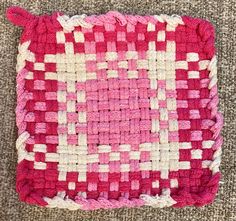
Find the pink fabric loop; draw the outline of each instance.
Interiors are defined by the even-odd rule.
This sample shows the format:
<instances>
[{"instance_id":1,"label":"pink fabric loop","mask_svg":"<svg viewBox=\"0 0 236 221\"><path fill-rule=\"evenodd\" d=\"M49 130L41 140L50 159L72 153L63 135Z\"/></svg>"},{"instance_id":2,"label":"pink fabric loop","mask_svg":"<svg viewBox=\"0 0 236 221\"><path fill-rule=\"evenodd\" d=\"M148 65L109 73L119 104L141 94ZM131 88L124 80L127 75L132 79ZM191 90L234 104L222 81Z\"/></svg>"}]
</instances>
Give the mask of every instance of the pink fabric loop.
<instances>
[{"instance_id":1,"label":"pink fabric loop","mask_svg":"<svg viewBox=\"0 0 236 221\"><path fill-rule=\"evenodd\" d=\"M85 21L94 25L102 26L103 24L104 23L100 20L96 18L98 17L95 15L90 15L92 16L85 17L84 21L85 19Z\"/></svg>"},{"instance_id":2,"label":"pink fabric loop","mask_svg":"<svg viewBox=\"0 0 236 221\"><path fill-rule=\"evenodd\" d=\"M215 141L215 142L212 147L213 150L216 150L221 149L222 143L223 145L223 138L220 134Z\"/></svg>"},{"instance_id":3,"label":"pink fabric loop","mask_svg":"<svg viewBox=\"0 0 236 221\"><path fill-rule=\"evenodd\" d=\"M148 21L145 17L137 15L138 16L135 16L138 22L140 22L142 24L147 24L148 22Z\"/></svg>"},{"instance_id":4,"label":"pink fabric loop","mask_svg":"<svg viewBox=\"0 0 236 221\"><path fill-rule=\"evenodd\" d=\"M24 79L28 73L26 69L22 69L18 74L16 79L17 83L17 99L18 103L16 109L16 123L18 127L18 134L20 134L24 132L26 128L26 123L24 120L26 113L26 112L24 109L25 106L28 99L28 94L24 89L25 80Z\"/></svg>"},{"instance_id":5,"label":"pink fabric loop","mask_svg":"<svg viewBox=\"0 0 236 221\"><path fill-rule=\"evenodd\" d=\"M9 7L6 12L6 15L9 21L13 23L13 24L18 26L25 27L28 23L29 21L34 20L35 16L30 13L24 9L21 8L16 6L11 6L13 7Z\"/></svg>"},{"instance_id":6,"label":"pink fabric loop","mask_svg":"<svg viewBox=\"0 0 236 221\"><path fill-rule=\"evenodd\" d=\"M133 25L136 25L137 24L137 20L135 16L125 15L126 20Z\"/></svg>"},{"instance_id":7,"label":"pink fabric loop","mask_svg":"<svg viewBox=\"0 0 236 221\"><path fill-rule=\"evenodd\" d=\"M216 117L216 122L212 127L211 129L214 133L214 138L216 139L218 137L223 126L223 118L222 114L218 112L215 117Z\"/></svg>"},{"instance_id":8,"label":"pink fabric loop","mask_svg":"<svg viewBox=\"0 0 236 221\"><path fill-rule=\"evenodd\" d=\"M111 11L107 13L107 15L112 17L116 18L120 25L123 26L127 24L127 20L126 20L125 16L118 12L114 11Z\"/></svg>"},{"instance_id":9,"label":"pink fabric loop","mask_svg":"<svg viewBox=\"0 0 236 221\"><path fill-rule=\"evenodd\" d=\"M96 18L98 19L102 22L102 26L104 24L115 24L116 23L116 19L114 17L106 15L101 15Z\"/></svg>"},{"instance_id":10,"label":"pink fabric loop","mask_svg":"<svg viewBox=\"0 0 236 221\"><path fill-rule=\"evenodd\" d=\"M126 199L122 197L121 197L117 200L112 200L114 199L109 200L104 198L98 198L97 200L91 199L85 199L82 197L78 196L75 198L76 204L77 202L80 206L81 205L83 210L94 210L102 208L105 209L119 208L126 207L130 208L144 205L145 202L141 199Z\"/></svg>"}]
</instances>

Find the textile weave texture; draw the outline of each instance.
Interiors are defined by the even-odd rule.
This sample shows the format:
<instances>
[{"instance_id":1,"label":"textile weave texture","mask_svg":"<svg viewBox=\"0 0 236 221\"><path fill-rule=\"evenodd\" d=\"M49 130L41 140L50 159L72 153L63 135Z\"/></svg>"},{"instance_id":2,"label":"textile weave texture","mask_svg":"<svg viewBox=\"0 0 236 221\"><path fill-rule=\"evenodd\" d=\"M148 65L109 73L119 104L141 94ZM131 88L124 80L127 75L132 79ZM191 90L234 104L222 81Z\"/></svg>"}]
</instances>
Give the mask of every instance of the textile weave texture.
<instances>
[{"instance_id":1,"label":"textile weave texture","mask_svg":"<svg viewBox=\"0 0 236 221\"><path fill-rule=\"evenodd\" d=\"M42 206L90 210L103 208L138 207L144 205L159 207L173 206L178 207L195 205L202 206L212 202L218 189L222 139L220 132L223 125L223 118L216 108L219 101L217 91L217 66L214 43L215 36L213 26L205 20L184 16L155 15L151 16L125 15L113 10L105 14L92 16L76 15L71 18L59 12L48 15L35 16L20 7L10 7L7 11L6 16L12 23L23 27L23 31L18 49L17 66L17 96L16 121L19 136L16 142L18 157L16 188L21 201Z\"/></svg>"},{"instance_id":2,"label":"textile weave texture","mask_svg":"<svg viewBox=\"0 0 236 221\"><path fill-rule=\"evenodd\" d=\"M234 220L235 198L235 174L232 172L235 166L235 156L233 146L235 138L235 98L234 94L235 90L235 48L234 44L235 34L235 24L233 21L233 14L235 14L235 1L181 1L141 1L114 1L109 2L99 1L66 1L50 1L46 2L40 1L25 1L3 0L0 6L0 34L1 38L0 69L1 77L0 86L1 103L0 107L1 113L1 128L4 128L0 134L1 157L0 170L1 181L0 200L0 212L2 220L56 220L59 218L62 220L200 220ZM58 10L70 15L87 13L88 15L95 14L103 14L110 10L117 10L125 14L138 14L143 15L148 14L152 15L165 13L166 14L190 15L190 16L203 18L212 22L216 29L216 38L218 69L218 81L220 101L220 110L224 116L224 126L223 131L224 141L222 162L220 168L222 174L219 191L213 204L205 206L201 208L187 207L181 209L169 208L157 209L150 207L142 207L138 209L132 208L124 208L112 210L97 210L89 212L85 212L80 210L72 211L57 209L48 209L32 206L19 202L18 197L15 191L15 168L17 160L17 152L15 148L15 141L17 137L17 130L15 126L15 116L14 112L16 103L16 80L16 76L14 68L16 61L17 48L21 32L21 28L11 25L6 19L5 13L7 8L12 5L19 5L36 15L49 14Z\"/></svg>"}]
</instances>

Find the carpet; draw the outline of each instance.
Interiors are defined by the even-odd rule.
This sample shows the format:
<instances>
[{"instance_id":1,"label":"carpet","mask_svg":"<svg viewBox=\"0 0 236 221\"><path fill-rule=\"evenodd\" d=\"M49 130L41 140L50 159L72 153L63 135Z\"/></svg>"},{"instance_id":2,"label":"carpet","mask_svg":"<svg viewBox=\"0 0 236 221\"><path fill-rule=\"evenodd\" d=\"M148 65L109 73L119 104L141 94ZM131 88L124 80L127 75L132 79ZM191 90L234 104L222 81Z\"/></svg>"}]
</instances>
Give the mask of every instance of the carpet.
<instances>
[{"instance_id":1,"label":"carpet","mask_svg":"<svg viewBox=\"0 0 236 221\"><path fill-rule=\"evenodd\" d=\"M141 1L137 0L123 0L117 1L97 0L69 0L65 1L59 0L50 1L30 0L1 0L0 5L0 120L0 154L0 220L8 221L21 220L21 221L40 220L90 220L117 221L122 220L126 221L133 220L139 221L144 220L168 220L177 221L189 220L193 221L198 220L231 221L236 220L236 186L234 185L236 181L235 164L236 120L235 116L236 112L236 27L235 19L236 9L236 0L217 1L189 0L156 1L152 0ZM17 47L21 29L13 26L5 19L5 9L12 5L17 5L25 8L35 14L50 13L57 10L61 11L69 15L80 14L97 14L104 13L110 10L117 10L122 13L138 14L142 15L147 14L170 14L188 15L207 19L215 25L216 29L216 42L218 62L218 81L220 101L219 109L224 114L224 128L222 133L224 138L223 153L221 167L222 177L218 194L213 204L200 208L189 207L181 209L168 208L160 209L156 209L148 207L143 207L139 209L129 209L99 210L90 212L82 211L73 211L54 209L48 209L31 206L19 202L17 193L15 191L15 171L17 160L17 155L15 147L15 142L17 135L17 131L15 123L16 88L15 71Z\"/></svg>"}]
</instances>

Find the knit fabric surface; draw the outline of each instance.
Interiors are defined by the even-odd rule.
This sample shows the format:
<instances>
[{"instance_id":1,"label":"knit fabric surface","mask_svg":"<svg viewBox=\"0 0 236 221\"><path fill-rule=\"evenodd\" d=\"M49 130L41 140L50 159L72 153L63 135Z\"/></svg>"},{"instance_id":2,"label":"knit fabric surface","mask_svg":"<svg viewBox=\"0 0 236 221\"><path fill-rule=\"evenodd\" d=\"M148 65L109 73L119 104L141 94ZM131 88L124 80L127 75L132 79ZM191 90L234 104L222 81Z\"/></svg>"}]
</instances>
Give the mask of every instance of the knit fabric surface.
<instances>
[{"instance_id":1,"label":"knit fabric surface","mask_svg":"<svg viewBox=\"0 0 236 221\"><path fill-rule=\"evenodd\" d=\"M8 19L14 24L22 27L23 31L18 49L17 66L17 94L16 121L19 136L16 142L18 157L16 187L21 201L42 206L90 210L104 208L136 207L144 205L155 207L175 206L180 207L192 205L201 206L212 202L218 189L222 139L220 132L223 125L223 118L217 109L218 102L217 85L217 66L214 43L214 27L205 20L184 16L155 15L151 16L127 15L112 10L105 14L88 16L78 15L70 17L58 12L47 15L36 16L19 7L9 7L6 14Z\"/></svg>"},{"instance_id":2,"label":"knit fabric surface","mask_svg":"<svg viewBox=\"0 0 236 221\"><path fill-rule=\"evenodd\" d=\"M190 216L183 214L185 210L195 214L211 210L222 199L221 190L228 181L225 177L223 163L223 178L219 170L223 140L220 134L224 120L217 107L219 102L217 84L222 98L221 47L216 41L217 55L215 48L215 27L218 35L219 26L212 16L173 10L128 11L115 7L100 11L65 9L55 5L52 9L39 11L20 3L27 11L17 7L5 10L13 4L5 3L2 12L6 26L13 36L10 44L15 45L10 59L16 60L8 69L12 74L16 63L17 73L11 78L16 89L12 104L15 111L17 129L9 131L1 141L7 145L10 134L18 133L16 141L16 152L14 148L14 138L12 145L14 153L18 160L4 166L2 172L16 169L16 174L4 176L7 184L1 202L4 220L14 220L14 215L9 216L15 208L9 205L20 204L21 212L17 212L18 219L33 220L36 215L24 215L25 209L47 214L54 211L46 220L56 220L60 213L58 209L49 210L42 207L54 207L65 208L76 211L61 210L66 215L60 219L72 219L78 217L82 220L132 220L137 216L141 220L155 219L160 213L159 220L177 219L190 220ZM234 220L233 209L228 213L227 209L207 219ZM220 194L213 205L208 205L203 208L190 207L174 209L164 207L202 206L212 203L221 183ZM230 188L232 193L223 207L228 208L235 203L233 184ZM9 155L4 155L11 150L5 145L2 163L9 161ZM234 160L226 156L232 172ZM5 104L4 114L13 117ZM80 210L96 210L86 214ZM220 108L227 120L223 106L224 101ZM117 210L98 210L98 209L122 208ZM8 59L9 55L3 51L4 59ZM127 211L118 216L115 211ZM231 105L234 105L234 97L230 96ZM3 102L9 98L4 92ZM182 15L168 16L161 13ZM15 183L18 194L14 193ZM8 48L4 42L1 47ZM130 207L142 207L137 210ZM193 215L192 220L199 218ZM7 65L1 70L7 70ZM16 24L14 28L10 23Z\"/></svg>"}]
</instances>

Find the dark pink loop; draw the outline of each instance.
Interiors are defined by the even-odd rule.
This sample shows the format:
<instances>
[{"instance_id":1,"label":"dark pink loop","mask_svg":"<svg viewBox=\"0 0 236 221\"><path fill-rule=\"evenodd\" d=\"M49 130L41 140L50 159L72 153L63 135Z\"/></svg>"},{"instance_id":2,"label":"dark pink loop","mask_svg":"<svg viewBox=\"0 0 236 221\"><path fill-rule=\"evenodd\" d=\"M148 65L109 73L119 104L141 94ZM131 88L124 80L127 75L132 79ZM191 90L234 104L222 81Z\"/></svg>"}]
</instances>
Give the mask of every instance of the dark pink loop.
<instances>
[{"instance_id":1,"label":"dark pink loop","mask_svg":"<svg viewBox=\"0 0 236 221\"><path fill-rule=\"evenodd\" d=\"M15 25L19 26L24 27L31 21L29 20L34 20L35 16L30 13L24 9L16 6L12 6L7 9L6 14L7 19Z\"/></svg>"}]
</instances>

